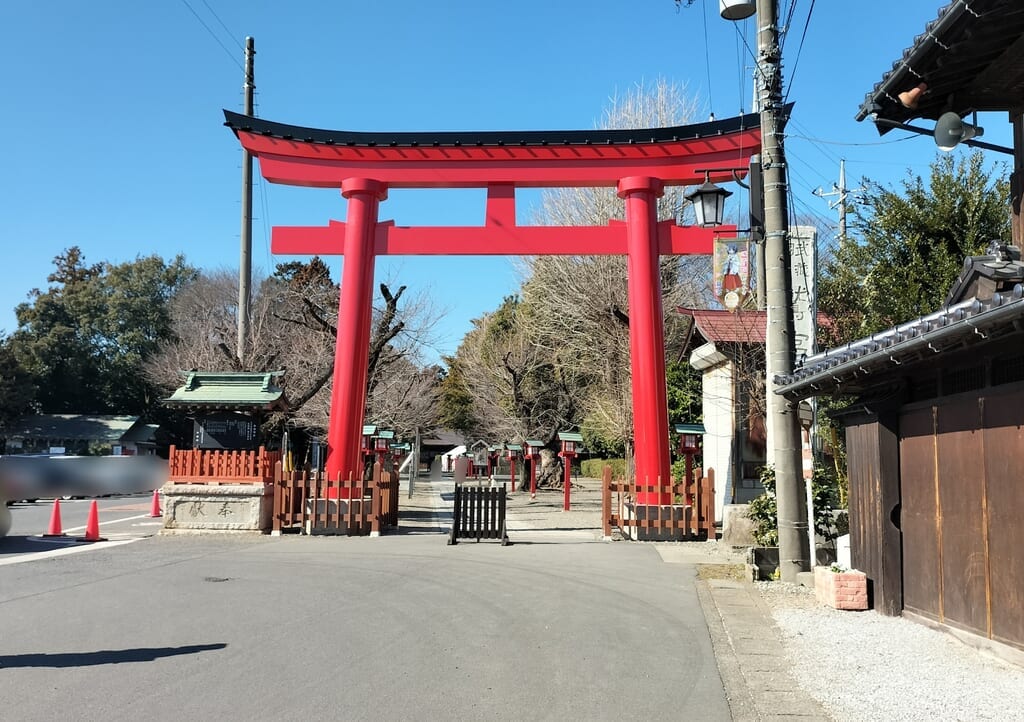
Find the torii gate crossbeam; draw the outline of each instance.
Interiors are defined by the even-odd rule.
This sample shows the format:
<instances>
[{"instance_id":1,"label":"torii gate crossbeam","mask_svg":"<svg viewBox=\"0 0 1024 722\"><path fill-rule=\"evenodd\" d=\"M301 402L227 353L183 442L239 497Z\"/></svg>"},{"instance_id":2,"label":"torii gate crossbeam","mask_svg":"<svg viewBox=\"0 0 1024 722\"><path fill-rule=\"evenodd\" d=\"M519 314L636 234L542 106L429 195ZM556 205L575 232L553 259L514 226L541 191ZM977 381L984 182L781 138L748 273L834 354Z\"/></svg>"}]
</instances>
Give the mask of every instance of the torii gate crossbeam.
<instances>
[{"instance_id":1,"label":"torii gate crossbeam","mask_svg":"<svg viewBox=\"0 0 1024 722\"><path fill-rule=\"evenodd\" d=\"M260 171L268 181L302 186L339 188L349 204L347 220L322 227L274 227L271 250L278 254L344 254L326 471L332 476L360 475L363 469L360 448L365 398L374 259L385 254L574 255L623 254L628 258L630 333L637 482L669 486L669 448L659 258L661 254L711 253L713 235L733 235L736 228L698 229L656 221L656 204L666 185L687 185L703 181L707 172L713 180L732 180L760 148L760 126L757 114L671 129L457 133L359 133L313 129L276 123L225 111L227 123L247 150L260 159ZM515 223L515 187L571 187L575 186L612 186L624 201L626 220L601 227L522 227ZM478 187L487 189L486 223L479 227L402 227L378 220L379 205L390 188ZM640 504L668 504L672 499L668 491L637 497Z\"/></svg>"}]
</instances>

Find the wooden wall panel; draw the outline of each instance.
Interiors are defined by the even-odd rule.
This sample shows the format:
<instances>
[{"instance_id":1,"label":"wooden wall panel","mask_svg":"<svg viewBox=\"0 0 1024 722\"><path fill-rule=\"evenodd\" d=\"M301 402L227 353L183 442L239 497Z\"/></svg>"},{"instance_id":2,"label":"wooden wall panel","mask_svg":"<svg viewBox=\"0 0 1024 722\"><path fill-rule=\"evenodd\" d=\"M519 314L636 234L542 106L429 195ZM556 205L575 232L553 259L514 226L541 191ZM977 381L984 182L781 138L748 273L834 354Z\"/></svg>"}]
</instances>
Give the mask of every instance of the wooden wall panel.
<instances>
[{"instance_id":1,"label":"wooden wall panel","mask_svg":"<svg viewBox=\"0 0 1024 722\"><path fill-rule=\"evenodd\" d=\"M938 409L937 442L938 475L941 511L940 518L943 621L988 637L987 572L986 530L984 513L985 483L981 423L977 398L965 397L944 404Z\"/></svg>"},{"instance_id":2,"label":"wooden wall panel","mask_svg":"<svg viewBox=\"0 0 1024 722\"><path fill-rule=\"evenodd\" d=\"M992 638L1024 648L1024 390L1009 394L990 395L985 399L982 409L984 432L985 465L988 487L989 555L991 580Z\"/></svg>"},{"instance_id":3,"label":"wooden wall panel","mask_svg":"<svg viewBox=\"0 0 1024 722\"><path fill-rule=\"evenodd\" d=\"M904 608L934 619L940 619L942 615L940 600L941 595L939 549L937 538L937 505L934 431L932 406L902 412L900 419L900 472L902 500L903 564Z\"/></svg>"}]
</instances>

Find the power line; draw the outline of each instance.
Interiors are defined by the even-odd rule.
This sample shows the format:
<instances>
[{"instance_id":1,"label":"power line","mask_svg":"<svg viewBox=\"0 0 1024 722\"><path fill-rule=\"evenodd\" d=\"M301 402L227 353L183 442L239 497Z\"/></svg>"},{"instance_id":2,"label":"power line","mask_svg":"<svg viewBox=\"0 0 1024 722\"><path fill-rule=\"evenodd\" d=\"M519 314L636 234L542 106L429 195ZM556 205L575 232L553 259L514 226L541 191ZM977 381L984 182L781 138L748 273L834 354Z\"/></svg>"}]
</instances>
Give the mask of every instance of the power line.
<instances>
[{"instance_id":1,"label":"power line","mask_svg":"<svg viewBox=\"0 0 1024 722\"><path fill-rule=\"evenodd\" d=\"M702 10L705 50L705 66L707 81L708 102L713 114L714 108L711 89L712 87L710 71L709 43L708 36L707 8L705 2Z\"/></svg>"},{"instance_id":2,"label":"power line","mask_svg":"<svg viewBox=\"0 0 1024 722\"><path fill-rule=\"evenodd\" d=\"M210 35L214 40L224 51L236 66L244 73L245 69L232 52L226 47L212 30L203 20L189 3L188 0L181 0L183 4L187 7L196 19Z\"/></svg>"},{"instance_id":3,"label":"power line","mask_svg":"<svg viewBox=\"0 0 1024 722\"><path fill-rule=\"evenodd\" d=\"M206 0L202 0L203 3L224 30L227 35L231 37L240 50L245 51L244 47L234 34L231 32Z\"/></svg>"},{"instance_id":4,"label":"power line","mask_svg":"<svg viewBox=\"0 0 1024 722\"><path fill-rule=\"evenodd\" d=\"M793 64L793 67L789 75L789 84L784 101L788 100L789 94L794 84L795 75L799 62L815 4L815 0L811 1L800 42L797 50L797 54ZM794 1L792 7L795 9L796 2Z\"/></svg>"}]
</instances>

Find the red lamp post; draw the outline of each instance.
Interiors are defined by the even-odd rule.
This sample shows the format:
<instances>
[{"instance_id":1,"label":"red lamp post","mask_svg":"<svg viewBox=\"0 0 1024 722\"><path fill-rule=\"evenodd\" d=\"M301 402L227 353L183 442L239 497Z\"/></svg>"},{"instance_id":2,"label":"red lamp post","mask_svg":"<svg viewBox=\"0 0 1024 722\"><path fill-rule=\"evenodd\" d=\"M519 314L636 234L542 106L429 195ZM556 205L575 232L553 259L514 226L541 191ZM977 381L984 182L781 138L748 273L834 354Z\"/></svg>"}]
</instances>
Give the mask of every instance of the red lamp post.
<instances>
[{"instance_id":1,"label":"red lamp post","mask_svg":"<svg viewBox=\"0 0 1024 722\"><path fill-rule=\"evenodd\" d=\"M380 430L374 439L374 450L376 454L377 460L383 470L385 467L385 458L389 452L391 443L394 438L394 431Z\"/></svg>"},{"instance_id":2,"label":"red lamp post","mask_svg":"<svg viewBox=\"0 0 1024 722\"><path fill-rule=\"evenodd\" d=\"M362 445L361 449L364 457L373 455L375 451L375 446L373 437L376 435L377 429L377 425L364 425L362 431Z\"/></svg>"},{"instance_id":3,"label":"red lamp post","mask_svg":"<svg viewBox=\"0 0 1024 722\"><path fill-rule=\"evenodd\" d=\"M510 490L514 492L516 489L516 478L515 474L516 470L516 462L520 453L522 452L522 446L518 444L506 444L507 453L510 465L510 472L511 476L510 483Z\"/></svg>"},{"instance_id":4,"label":"red lamp post","mask_svg":"<svg viewBox=\"0 0 1024 722\"><path fill-rule=\"evenodd\" d=\"M702 436L706 431L703 424L676 424L673 429L679 436L679 453L685 457L686 463L686 503L691 505L692 501L690 492L693 482L693 458L700 451Z\"/></svg>"},{"instance_id":5,"label":"red lamp post","mask_svg":"<svg viewBox=\"0 0 1024 722\"><path fill-rule=\"evenodd\" d=\"M540 450L544 447L544 442L539 440L526 440L524 443L524 458L528 458L530 462L530 488L531 498L536 498L536 476L537 465L540 458Z\"/></svg>"},{"instance_id":6,"label":"red lamp post","mask_svg":"<svg viewBox=\"0 0 1024 722\"><path fill-rule=\"evenodd\" d=\"M571 468L573 458L577 455L579 446L582 442L582 436L576 432L558 432L558 437L561 442L562 447L559 455L563 460L564 468L564 504L563 508L566 512L570 510L571 484Z\"/></svg>"},{"instance_id":7,"label":"red lamp post","mask_svg":"<svg viewBox=\"0 0 1024 722\"><path fill-rule=\"evenodd\" d=\"M489 479L497 470L501 447L499 446L490 446L488 450L487 459L487 475Z\"/></svg>"}]
</instances>

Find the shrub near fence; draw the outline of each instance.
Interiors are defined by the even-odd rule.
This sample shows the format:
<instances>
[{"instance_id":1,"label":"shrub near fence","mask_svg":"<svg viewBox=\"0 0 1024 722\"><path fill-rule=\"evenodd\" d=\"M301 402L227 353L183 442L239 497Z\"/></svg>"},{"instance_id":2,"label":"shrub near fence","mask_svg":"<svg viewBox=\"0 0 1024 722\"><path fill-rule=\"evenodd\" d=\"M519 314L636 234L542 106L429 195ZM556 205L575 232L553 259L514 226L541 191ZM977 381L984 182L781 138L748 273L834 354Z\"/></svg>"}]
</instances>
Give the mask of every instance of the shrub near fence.
<instances>
[{"instance_id":1,"label":"shrub near fence","mask_svg":"<svg viewBox=\"0 0 1024 722\"><path fill-rule=\"evenodd\" d=\"M602 478L603 472L605 466L610 466L612 470L613 478L625 478L625 459L619 458L613 458L611 459L588 459L581 462L581 475L585 477L594 478Z\"/></svg>"}]
</instances>

